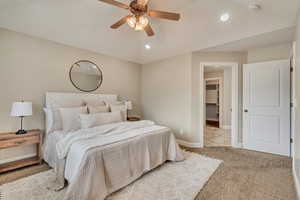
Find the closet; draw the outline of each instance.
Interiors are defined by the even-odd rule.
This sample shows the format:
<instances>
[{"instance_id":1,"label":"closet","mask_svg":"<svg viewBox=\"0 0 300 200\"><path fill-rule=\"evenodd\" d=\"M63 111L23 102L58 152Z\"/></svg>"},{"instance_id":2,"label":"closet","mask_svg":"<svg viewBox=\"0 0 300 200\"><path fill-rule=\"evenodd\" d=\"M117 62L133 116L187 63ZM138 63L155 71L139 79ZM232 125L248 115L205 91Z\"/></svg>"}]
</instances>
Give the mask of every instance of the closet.
<instances>
[{"instance_id":1,"label":"closet","mask_svg":"<svg viewBox=\"0 0 300 200\"><path fill-rule=\"evenodd\" d=\"M220 85L218 80L206 80L206 100L205 98L206 104L206 124L214 126L219 127L219 111L220 93Z\"/></svg>"}]
</instances>

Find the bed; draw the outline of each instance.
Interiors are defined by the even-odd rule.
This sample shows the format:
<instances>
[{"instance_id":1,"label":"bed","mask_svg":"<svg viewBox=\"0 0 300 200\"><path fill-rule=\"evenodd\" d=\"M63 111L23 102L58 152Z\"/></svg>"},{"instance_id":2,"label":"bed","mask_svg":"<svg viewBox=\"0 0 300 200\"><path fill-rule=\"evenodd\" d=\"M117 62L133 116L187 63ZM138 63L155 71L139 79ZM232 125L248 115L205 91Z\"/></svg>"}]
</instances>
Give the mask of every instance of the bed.
<instances>
[{"instance_id":1,"label":"bed","mask_svg":"<svg viewBox=\"0 0 300 200\"><path fill-rule=\"evenodd\" d=\"M50 166L54 168L57 174L57 182L56 187L62 187L66 181L68 185L65 199L72 200L102 200L112 193L124 187L134 181L148 171L152 170L168 161L182 161L184 157L170 129L166 127L158 125L151 121L143 120L144 121L130 122L125 121L106 124L89 128L80 129L75 131L68 131L58 130L51 132L47 131L44 143L44 159ZM46 108L50 108L62 106L69 104L80 104L83 99L102 99L108 102L112 102L117 101L117 95L89 94L55 93L46 93ZM46 118L46 129L48 129L49 120Z\"/></svg>"}]
</instances>

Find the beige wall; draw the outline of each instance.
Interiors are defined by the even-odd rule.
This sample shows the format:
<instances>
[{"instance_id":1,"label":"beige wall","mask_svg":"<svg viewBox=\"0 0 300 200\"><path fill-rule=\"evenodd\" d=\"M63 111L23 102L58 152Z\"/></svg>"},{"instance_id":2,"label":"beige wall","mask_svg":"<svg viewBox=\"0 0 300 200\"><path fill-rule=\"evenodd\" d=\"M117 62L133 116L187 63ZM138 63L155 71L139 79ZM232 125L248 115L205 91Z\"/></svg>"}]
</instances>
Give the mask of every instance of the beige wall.
<instances>
[{"instance_id":1,"label":"beige wall","mask_svg":"<svg viewBox=\"0 0 300 200\"><path fill-rule=\"evenodd\" d=\"M294 162L296 174L297 177L300 184L300 111L299 107L300 99L300 14L299 12L297 23L296 42L296 59L295 78L296 76L295 82L296 80L295 87L295 94L298 105L295 110L296 111L295 128L295 136L294 141L295 139L294 146L295 153L294 158Z\"/></svg>"},{"instance_id":2,"label":"beige wall","mask_svg":"<svg viewBox=\"0 0 300 200\"><path fill-rule=\"evenodd\" d=\"M44 116L42 110L44 103L44 96L47 91L66 92L80 92L70 83L68 73L70 68L73 63L82 59L90 60L99 65L103 73L104 78L102 86L93 93L101 93L118 94L122 97L132 100L134 105L134 113L140 113L140 87L141 65L117 59L107 56L67 46L49 41L36 38L6 30L0 29L0 112L0 131L16 131L19 127L19 119L10 117L9 115L12 102L17 101L22 99L33 102L34 115L25 119L25 128L44 128ZM0 150L0 162L4 159L12 159L17 156L21 156L23 152L29 154L33 153L33 148L29 147L25 149L5 150Z\"/></svg>"},{"instance_id":3,"label":"beige wall","mask_svg":"<svg viewBox=\"0 0 300 200\"><path fill-rule=\"evenodd\" d=\"M190 124L191 108L190 104L191 92L191 81L190 77L191 73L191 54L182 55L174 57L142 66L142 102L143 118L153 120L156 122L171 127L177 138L187 140L190 138Z\"/></svg>"},{"instance_id":4,"label":"beige wall","mask_svg":"<svg viewBox=\"0 0 300 200\"><path fill-rule=\"evenodd\" d=\"M247 62L250 63L261 62L274 60L289 59L291 54L292 48L292 43L283 43L285 44L273 45L268 47L262 48L249 49L248 54Z\"/></svg>"}]
</instances>

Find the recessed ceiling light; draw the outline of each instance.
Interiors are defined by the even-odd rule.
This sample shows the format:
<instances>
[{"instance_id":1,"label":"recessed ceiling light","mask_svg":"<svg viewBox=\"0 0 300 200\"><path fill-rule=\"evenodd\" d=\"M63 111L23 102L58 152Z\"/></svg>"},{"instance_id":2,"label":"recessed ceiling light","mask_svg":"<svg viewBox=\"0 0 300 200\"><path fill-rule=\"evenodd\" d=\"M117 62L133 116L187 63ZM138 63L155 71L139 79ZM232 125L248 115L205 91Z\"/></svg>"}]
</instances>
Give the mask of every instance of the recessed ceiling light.
<instances>
[{"instance_id":1,"label":"recessed ceiling light","mask_svg":"<svg viewBox=\"0 0 300 200\"><path fill-rule=\"evenodd\" d=\"M225 13L221 15L220 19L223 23L224 22L228 21L230 17L229 13Z\"/></svg>"},{"instance_id":2,"label":"recessed ceiling light","mask_svg":"<svg viewBox=\"0 0 300 200\"><path fill-rule=\"evenodd\" d=\"M148 50L151 49L151 46L148 44L147 44L143 47L146 47L144 48Z\"/></svg>"},{"instance_id":3,"label":"recessed ceiling light","mask_svg":"<svg viewBox=\"0 0 300 200\"><path fill-rule=\"evenodd\" d=\"M249 4L249 9L252 10L260 10L261 8L262 7L258 4L253 3Z\"/></svg>"}]
</instances>

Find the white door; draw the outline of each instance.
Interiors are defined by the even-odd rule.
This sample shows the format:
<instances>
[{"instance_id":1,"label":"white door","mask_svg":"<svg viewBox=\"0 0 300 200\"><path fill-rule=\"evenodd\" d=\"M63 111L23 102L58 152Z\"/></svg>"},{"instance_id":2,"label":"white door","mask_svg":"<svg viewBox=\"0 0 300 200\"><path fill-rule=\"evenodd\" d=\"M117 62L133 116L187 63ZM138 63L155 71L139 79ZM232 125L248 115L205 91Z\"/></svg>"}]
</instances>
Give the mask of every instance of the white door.
<instances>
[{"instance_id":1,"label":"white door","mask_svg":"<svg viewBox=\"0 0 300 200\"><path fill-rule=\"evenodd\" d=\"M271 153L290 156L290 60L281 60L279 61L266 62L262 63L248 64L244 65L243 80L243 103L244 101L243 110L244 108L243 117L243 139L244 147L247 149Z\"/></svg>"}]
</instances>

